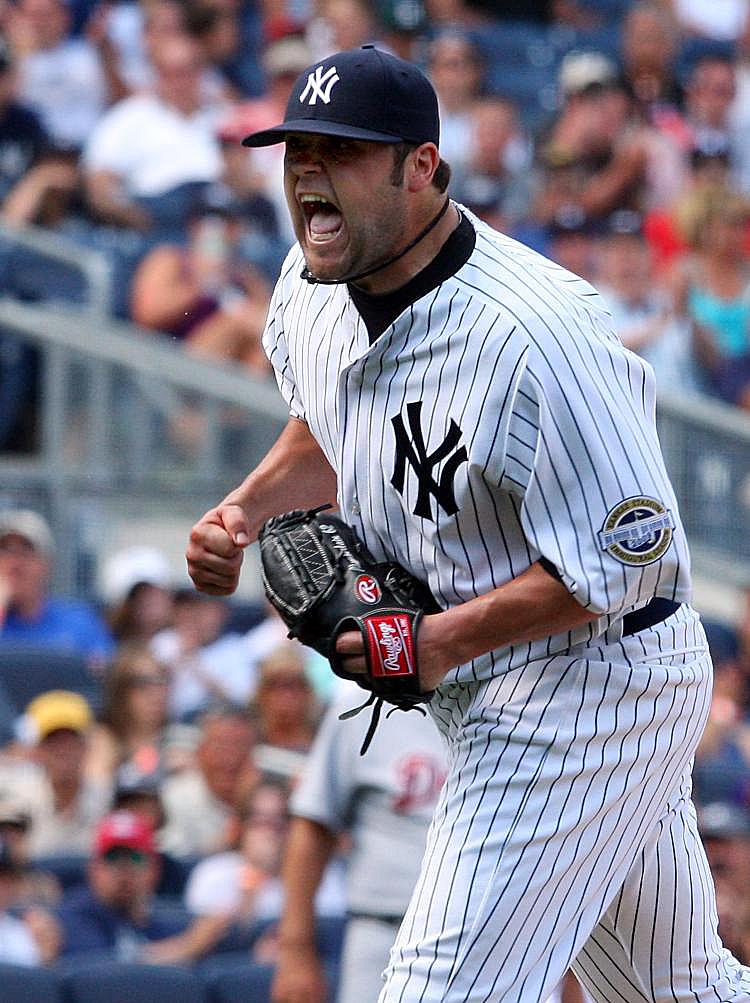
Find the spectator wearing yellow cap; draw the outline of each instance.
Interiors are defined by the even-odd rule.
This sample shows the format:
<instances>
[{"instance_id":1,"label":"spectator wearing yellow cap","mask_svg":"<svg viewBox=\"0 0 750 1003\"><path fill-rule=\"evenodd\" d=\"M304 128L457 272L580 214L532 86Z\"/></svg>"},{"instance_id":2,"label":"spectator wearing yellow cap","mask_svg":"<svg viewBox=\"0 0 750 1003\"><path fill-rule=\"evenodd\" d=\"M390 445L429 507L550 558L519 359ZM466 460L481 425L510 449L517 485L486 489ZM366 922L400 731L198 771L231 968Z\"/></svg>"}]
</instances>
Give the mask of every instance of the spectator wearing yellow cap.
<instances>
[{"instance_id":1,"label":"spectator wearing yellow cap","mask_svg":"<svg viewBox=\"0 0 750 1003\"><path fill-rule=\"evenodd\" d=\"M43 693L30 702L19 724L20 737L26 742L34 769L21 780L31 820L29 843L32 857L62 853L88 853L95 827L108 808L110 794L107 787L87 777L84 768L87 746L87 738L93 719L90 707L82 696L70 691L56 690Z\"/></svg>"}]
</instances>

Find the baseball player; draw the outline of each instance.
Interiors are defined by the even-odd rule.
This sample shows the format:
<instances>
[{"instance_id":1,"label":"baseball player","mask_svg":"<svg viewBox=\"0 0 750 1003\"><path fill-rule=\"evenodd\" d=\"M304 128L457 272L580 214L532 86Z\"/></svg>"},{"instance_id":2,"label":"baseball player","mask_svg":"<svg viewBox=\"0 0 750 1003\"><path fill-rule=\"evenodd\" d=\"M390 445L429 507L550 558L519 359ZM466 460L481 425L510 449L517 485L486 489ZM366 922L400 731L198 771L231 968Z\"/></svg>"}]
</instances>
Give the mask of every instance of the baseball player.
<instances>
[{"instance_id":1,"label":"baseball player","mask_svg":"<svg viewBox=\"0 0 750 1003\"><path fill-rule=\"evenodd\" d=\"M338 716L352 706L353 694L347 686L341 696L329 707L317 735L300 782L292 796L291 809L293 817L284 863L285 908L279 929L280 953L273 995L275 1003L322 1003L326 999L325 984L314 946L314 893L341 833L348 832L352 843L348 863L348 917L338 990L338 1003L359 1003L376 1000L381 986L381 975L417 877L428 826L445 774L445 749L433 721L421 715L393 715L382 722L365 757L358 755L367 725L364 715L351 722Z\"/></svg>"},{"instance_id":2,"label":"baseball player","mask_svg":"<svg viewBox=\"0 0 750 1003\"><path fill-rule=\"evenodd\" d=\"M429 707L449 743L448 775L437 805L417 884L390 955L379 1003L541 1003L571 964L597 1003L750 1000L750 973L724 950L718 937L713 887L690 799L690 763L710 705L711 665L703 630L692 607L688 548L656 435L654 377L648 365L622 347L597 293L588 283L480 222L446 196L449 171L440 158L437 103L431 85L414 66L370 47L329 56L300 76L291 94L283 124L248 137L249 146L285 142L285 189L298 242L285 262L270 308L264 342L290 410L288 426L257 469L193 527L186 557L193 580L204 591L229 595L237 584L243 552L267 516L332 501L378 560L396 560L428 585L443 611L422 617L415 641L423 690L436 690ZM335 647L353 673L366 671L362 635L347 630Z\"/></svg>"}]
</instances>

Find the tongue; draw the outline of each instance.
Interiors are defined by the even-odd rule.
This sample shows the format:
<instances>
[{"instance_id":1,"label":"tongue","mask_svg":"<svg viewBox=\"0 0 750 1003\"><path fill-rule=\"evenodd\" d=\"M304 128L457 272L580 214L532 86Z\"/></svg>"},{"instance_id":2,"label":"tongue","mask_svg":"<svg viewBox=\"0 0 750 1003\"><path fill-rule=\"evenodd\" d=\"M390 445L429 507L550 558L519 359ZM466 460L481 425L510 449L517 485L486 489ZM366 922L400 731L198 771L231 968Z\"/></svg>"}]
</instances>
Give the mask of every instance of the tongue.
<instances>
[{"instance_id":1,"label":"tongue","mask_svg":"<svg viewBox=\"0 0 750 1003\"><path fill-rule=\"evenodd\" d=\"M340 227L342 220L341 214L335 210L330 210L326 211L318 211L311 217L309 225L311 233L317 235L324 235L336 232Z\"/></svg>"}]
</instances>

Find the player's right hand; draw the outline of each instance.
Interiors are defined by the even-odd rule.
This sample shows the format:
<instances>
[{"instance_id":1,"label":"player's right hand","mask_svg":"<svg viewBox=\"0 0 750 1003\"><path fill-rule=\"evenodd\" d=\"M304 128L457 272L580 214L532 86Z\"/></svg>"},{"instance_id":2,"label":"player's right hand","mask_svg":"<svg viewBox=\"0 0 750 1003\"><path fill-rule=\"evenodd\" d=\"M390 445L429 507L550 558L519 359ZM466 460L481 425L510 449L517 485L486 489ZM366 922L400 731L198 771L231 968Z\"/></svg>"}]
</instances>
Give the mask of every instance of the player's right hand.
<instances>
[{"instance_id":1,"label":"player's right hand","mask_svg":"<svg viewBox=\"0 0 750 1003\"><path fill-rule=\"evenodd\" d=\"M192 527L186 552L188 572L198 590L213 595L225 596L233 594L238 585L245 547L251 542L251 532L246 514L239 505L223 503L209 511Z\"/></svg>"}]
</instances>

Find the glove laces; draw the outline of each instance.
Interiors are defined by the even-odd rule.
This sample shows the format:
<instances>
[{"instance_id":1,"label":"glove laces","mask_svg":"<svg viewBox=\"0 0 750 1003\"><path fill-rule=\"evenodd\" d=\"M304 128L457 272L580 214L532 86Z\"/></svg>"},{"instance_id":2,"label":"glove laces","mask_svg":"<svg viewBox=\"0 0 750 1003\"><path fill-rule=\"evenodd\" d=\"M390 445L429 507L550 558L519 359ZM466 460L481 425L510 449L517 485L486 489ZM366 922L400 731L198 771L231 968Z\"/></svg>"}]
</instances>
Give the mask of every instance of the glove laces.
<instances>
[{"instance_id":1,"label":"glove laces","mask_svg":"<svg viewBox=\"0 0 750 1003\"><path fill-rule=\"evenodd\" d=\"M368 707L372 706L372 712L369 726L360 749L360 757L366 753L371 743L380 720L384 699L372 692L365 702L340 714L338 720L347 720L354 717ZM423 707L415 704L407 707L402 707L395 705L387 712L386 719L397 710L405 711L417 710L425 717L426 713Z\"/></svg>"}]
</instances>

